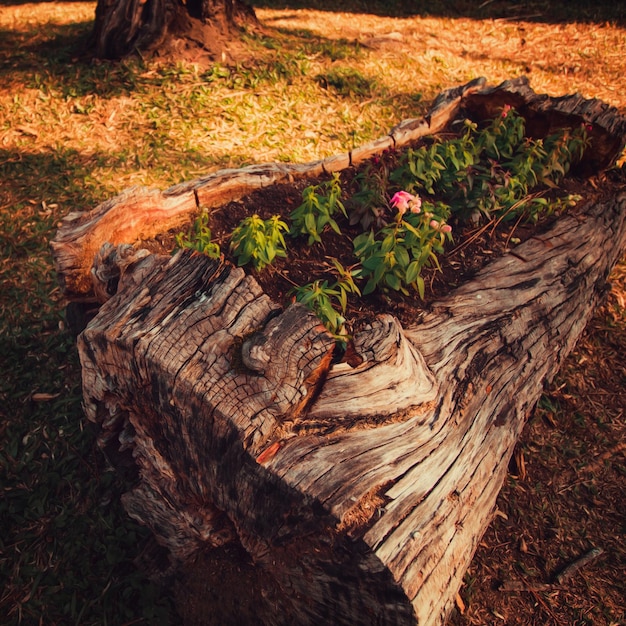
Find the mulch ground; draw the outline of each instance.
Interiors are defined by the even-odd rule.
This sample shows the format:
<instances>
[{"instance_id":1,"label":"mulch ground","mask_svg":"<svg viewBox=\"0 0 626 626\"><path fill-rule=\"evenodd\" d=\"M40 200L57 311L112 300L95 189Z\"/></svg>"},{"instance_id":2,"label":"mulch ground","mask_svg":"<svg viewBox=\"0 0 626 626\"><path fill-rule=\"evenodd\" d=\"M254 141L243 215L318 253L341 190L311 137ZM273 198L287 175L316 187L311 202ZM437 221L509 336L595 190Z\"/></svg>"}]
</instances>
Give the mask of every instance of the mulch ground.
<instances>
[{"instance_id":1,"label":"mulch ground","mask_svg":"<svg viewBox=\"0 0 626 626\"><path fill-rule=\"evenodd\" d=\"M503 624L513 626L626 625L626 493L625 489L626 465L626 331L624 327L626 268L623 263L612 273L613 289L588 325L577 345L554 380L546 389L545 396L531 417L516 448L508 479L498 499L499 512L483 538L465 580L457 610L450 623L456 626Z\"/></svg>"}]
</instances>

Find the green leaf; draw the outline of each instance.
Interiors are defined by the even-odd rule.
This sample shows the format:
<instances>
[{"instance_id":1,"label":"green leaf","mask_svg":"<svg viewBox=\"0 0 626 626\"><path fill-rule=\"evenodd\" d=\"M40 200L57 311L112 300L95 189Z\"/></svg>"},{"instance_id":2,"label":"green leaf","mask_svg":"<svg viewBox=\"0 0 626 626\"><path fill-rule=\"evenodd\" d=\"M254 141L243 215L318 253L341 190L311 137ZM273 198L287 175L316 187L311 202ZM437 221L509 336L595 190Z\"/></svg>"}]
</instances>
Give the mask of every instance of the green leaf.
<instances>
[{"instance_id":1,"label":"green leaf","mask_svg":"<svg viewBox=\"0 0 626 626\"><path fill-rule=\"evenodd\" d=\"M336 234L341 235L341 231L338 225L333 218L328 218L328 223L332 229Z\"/></svg>"},{"instance_id":2,"label":"green leaf","mask_svg":"<svg viewBox=\"0 0 626 626\"><path fill-rule=\"evenodd\" d=\"M371 271L375 271L378 267L384 263L382 256L377 255L366 258L362 263L364 268Z\"/></svg>"},{"instance_id":3,"label":"green leaf","mask_svg":"<svg viewBox=\"0 0 626 626\"><path fill-rule=\"evenodd\" d=\"M404 268L409 264L410 260L409 254L404 246L398 245L394 250L396 261L400 266Z\"/></svg>"},{"instance_id":4,"label":"green leaf","mask_svg":"<svg viewBox=\"0 0 626 626\"><path fill-rule=\"evenodd\" d=\"M373 292L376 288L376 282L372 279L374 278L370 278L365 286L365 287L362 292L364 296L369 294Z\"/></svg>"},{"instance_id":5,"label":"green leaf","mask_svg":"<svg viewBox=\"0 0 626 626\"><path fill-rule=\"evenodd\" d=\"M399 291L401 286L400 279L394 274L389 273L385 275L385 280L388 286L397 291Z\"/></svg>"},{"instance_id":6,"label":"green leaf","mask_svg":"<svg viewBox=\"0 0 626 626\"><path fill-rule=\"evenodd\" d=\"M373 277L375 284L378 284L388 269L385 265L382 261L376 266Z\"/></svg>"},{"instance_id":7,"label":"green leaf","mask_svg":"<svg viewBox=\"0 0 626 626\"><path fill-rule=\"evenodd\" d=\"M345 313L347 306L347 294L345 290L341 289L339 293L338 298L340 305L342 313Z\"/></svg>"},{"instance_id":8,"label":"green leaf","mask_svg":"<svg viewBox=\"0 0 626 626\"><path fill-rule=\"evenodd\" d=\"M417 261L413 261L408 265L405 276L405 280L407 284L411 284L415 282L420 273L420 266Z\"/></svg>"},{"instance_id":9,"label":"green leaf","mask_svg":"<svg viewBox=\"0 0 626 626\"><path fill-rule=\"evenodd\" d=\"M315 217L312 213L307 213L304 218L304 222L305 230L304 232L311 234L317 233L317 226L316 222Z\"/></svg>"},{"instance_id":10,"label":"green leaf","mask_svg":"<svg viewBox=\"0 0 626 626\"><path fill-rule=\"evenodd\" d=\"M419 275L416 279L416 284L420 299L424 300L425 294L425 286L424 279L420 276Z\"/></svg>"}]
</instances>

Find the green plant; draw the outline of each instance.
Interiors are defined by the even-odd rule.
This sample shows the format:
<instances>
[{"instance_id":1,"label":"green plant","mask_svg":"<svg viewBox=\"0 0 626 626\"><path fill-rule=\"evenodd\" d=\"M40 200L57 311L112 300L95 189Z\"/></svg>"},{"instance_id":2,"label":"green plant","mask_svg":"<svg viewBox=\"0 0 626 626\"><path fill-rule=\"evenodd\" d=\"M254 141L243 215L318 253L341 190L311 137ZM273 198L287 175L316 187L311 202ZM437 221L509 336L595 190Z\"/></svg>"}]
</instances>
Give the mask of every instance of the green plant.
<instances>
[{"instance_id":1,"label":"green plant","mask_svg":"<svg viewBox=\"0 0 626 626\"><path fill-rule=\"evenodd\" d=\"M221 253L219 245L211 240L212 234L209 225L209 215L207 211L202 211L195 221L189 234L179 233L175 236L176 246L180 249L190 249L216 259L220 258Z\"/></svg>"},{"instance_id":2,"label":"green plant","mask_svg":"<svg viewBox=\"0 0 626 626\"><path fill-rule=\"evenodd\" d=\"M340 228L333 217L338 210L347 218L346 210L340 198L342 193L340 178L338 174L334 173L332 179L317 185L308 186L302 193L303 203L291 213L292 226L290 232L293 237L302 234L308 235L308 246L316 242L321 242L321 235L326 226L330 226L337 234L341 234Z\"/></svg>"},{"instance_id":3,"label":"green plant","mask_svg":"<svg viewBox=\"0 0 626 626\"><path fill-rule=\"evenodd\" d=\"M308 62L303 53L299 52L293 55L277 53L271 61L251 61L244 63L238 63L231 68L217 63L201 75L202 79L208 83L221 82L230 89L254 89L264 84L274 85L282 81L290 84L296 77L305 76L308 70Z\"/></svg>"},{"instance_id":4,"label":"green plant","mask_svg":"<svg viewBox=\"0 0 626 626\"><path fill-rule=\"evenodd\" d=\"M465 130L459 137L445 141L435 141L429 145L422 146L417 149L408 149L405 155L401 157L400 164L390 175L390 179L407 191L419 190L431 195L450 194L455 190L458 184L464 180L467 170L478 161L477 147L472 139L476 126L467 119L464 124Z\"/></svg>"},{"instance_id":5,"label":"green plant","mask_svg":"<svg viewBox=\"0 0 626 626\"><path fill-rule=\"evenodd\" d=\"M474 123L466 120L460 137L408 150L397 169L389 176L392 181L409 191L419 191L438 198L450 207L451 213L464 220L474 215L482 215L488 218L513 219L521 216L536 222L540 216L569 205L578 199L569 196L547 200L542 193L531 193L536 186L543 185L548 189L556 187L573 163L579 160L588 145L587 130L584 125L572 130L566 129L553 134L542 140L525 138L525 121L513 108L504 106L502 113L481 129Z\"/></svg>"},{"instance_id":6,"label":"green plant","mask_svg":"<svg viewBox=\"0 0 626 626\"><path fill-rule=\"evenodd\" d=\"M359 71L352 68L348 68L334 67L325 74L321 74L316 77L316 81L325 89L332 89L339 95L343 97L362 96L370 96L376 89L376 82L367 78Z\"/></svg>"},{"instance_id":7,"label":"green plant","mask_svg":"<svg viewBox=\"0 0 626 626\"><path fill-rule=\"evenodd\" d=\"M525 120L507 105L498 116L480 129L476 123L465 120L458 138L432 141L399 157L397 166L390 170L389 160L374 158L353 180L354 191L348 200L350 226L360 224L363 229L374 228L356 235L351 243L361 268L348 272L335 260L335 271L339 277L335 282L319 279L295 289L296 299L313 309L336 337L343 336L348 293L362 295L354 280L364 280L363 296L378 289L398 291L407 296L412 287L423 300L425 296L424 268L430 266L441 269L438 256L444 254L445 241L452 239L452 228L447 221L453 217L460 222L478 213L498 222L516 217L536 221L542 215L561 208L576 200L571 196L546 198L543 191L532 191L541 183L549 189L555 187L576 160L581 158L588 143L585 128L561 131L541 140L525 138ZM335 218L338 212L347 218L340 175L335 173L330 180L306 187L302 193L302 203L290 214L291 228L277 215L265 221L255 214L243 220L232 233L230 248L240 266L250 262L261 271L277 257L286 257L287 249L283 233L288 232L293 236L308 235L308 245L319 242L328 227L341 236L341 230ZM212 243L207 214L202 214L194 225L194 238L177 237L178 245L219 256L219 247ZM404 187L387 202L387 193L393 183ZM387 214L389 207L396 209L395 217L389 221ZM416 189L425 194L423 199L415 193Z\"/></svg>"},{"instance_id":8,"label":"green plant","mask_svg":"<svg viewBox=\"0 0 626 626\"><path fill-rule=\"evenodd\" d=\"M354 294L360 296L361 292L354 281L360 274L360 269L346 269L337 260L333 258L334 272L339 278L330 285L328 280L317 280L294 289L295 298L315 313L326 327L338 341L345 343L348 338L345 329L345 314L347 306L348 294ZM338 309L334 306L333 301L337 303Z\"/></svg>"},{"instance_id":9,"label":"green plant","mask_svg":"<svg viewBox=\"0 0 626 626\"><path fill-rule=\"evenodd\" d=\"M385 223L384 216L386 204L386 194L389 183L389 170L382 159L375 157L372 161L367 163L362 171L355 176L355 183L358 189L348 200L347 205L350 225L360 224L364 231L374 225L379 228Z\"/></svg>"},{"instance_id":10,"label":"green plant","mask_svg":"<svg viewBox=\"0 0 626 626\"><path fill-rule=\"evenodd\" d=\"M276 214L265 221L255 214L244 219L234 230L231 236L230 247L240 266L252 262L255 269L260 270L273 263L276 257L286 257L286 245L283 233L288 232L289 228L285 222Z\"/></svg>"},{"instance_id":11,"label":"green plant","mask_svg":"<svg viewBox=\"0 0 626 626\"><path fill-rule=\"evenodd\" d=\"M402 191L395 194L390 203L398 209L395 221L380 229L377 233L370 231L357 236L353 241L354 251L362 265L361 277L368 280L362 292L365 296L380 287L384 290L390 288L409 296L408 286L415 288L422 299L425 293L425 285L421 273L425 265L433 264L440 267L436 254L442 254L444 241L451 238L451 227L446 223L449 213L448 207L442 203L422 203L418 196Z\"/></svg>"}]
</instances>

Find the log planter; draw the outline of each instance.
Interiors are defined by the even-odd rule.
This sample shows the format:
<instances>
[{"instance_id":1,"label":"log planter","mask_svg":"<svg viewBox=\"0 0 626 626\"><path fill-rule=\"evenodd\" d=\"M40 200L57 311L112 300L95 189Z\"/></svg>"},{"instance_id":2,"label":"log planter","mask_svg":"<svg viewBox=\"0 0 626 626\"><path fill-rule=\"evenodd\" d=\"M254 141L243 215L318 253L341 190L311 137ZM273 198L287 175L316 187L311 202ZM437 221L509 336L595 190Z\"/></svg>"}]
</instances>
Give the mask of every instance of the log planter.
<instances>
[{"instance_id":1,"label":"log planter","mask_svg":"<svg viewBox=\"0 0 626 626\"><path fill-rule=\"evenodd\" d=\"M224 171L161 192L133 188L90 212L67 216L53 244L58 271L69 300L104 302L79 339L85 414L100 426L100 443L119 470L130 471L136 482L122 500L129 514L149 527L168 554L168 569L178 575L181 614L189 624L443 624L477 545L491 520L515 443L543 388L572 348L606 289L608 273L624 252L626 241L626 185L600 173L625 147L626 121L608 106L573 95L557 98L536 95L522 79L491 88L480 80L442 94L427 117L402 123L387 136L352 153L308 165L267 165ZM187 221L199 206L216 206L259 187L349 167L391 146L404 144L441 129L461 114L485 119L495 115L505 103L516 107L536 135L566 124L590 123L593 146L581 168L595 179L587 198L543 232L486 266L477 276L424 310L408 325L381 311L353 337L356 356L349 362L333 362L334 340L313 314L296 303L285 308L265 295L254 278L229 263L186 252L168 256L149 254L127 245Z\"/></svg>"}]
</instances>

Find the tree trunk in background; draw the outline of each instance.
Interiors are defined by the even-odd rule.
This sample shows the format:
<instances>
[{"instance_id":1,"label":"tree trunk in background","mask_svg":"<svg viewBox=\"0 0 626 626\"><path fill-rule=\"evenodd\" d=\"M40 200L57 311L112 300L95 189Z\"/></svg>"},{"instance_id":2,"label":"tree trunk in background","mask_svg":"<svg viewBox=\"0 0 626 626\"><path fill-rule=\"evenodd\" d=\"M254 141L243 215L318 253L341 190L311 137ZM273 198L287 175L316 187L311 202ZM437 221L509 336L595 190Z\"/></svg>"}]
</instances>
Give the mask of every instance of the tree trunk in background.
<instances>
[{"instance_id":1,"label":"tree trunk in background","mask_svg":"<svg viewBox=\"0 0 626 626\"><path fill-rule=\"evenodd\" d=\"M98 0L93 34L92 38L96 58L119 59L137 51L152 51L165 43L169 38L192 39L195 44L208 50L216 50L215 39L222 37L228 38L239 25L256 19L252 8L241 0L190 0L184 4L181 0Z\"/></svg>"},{"instance_id":2,"label":"tree trunk in background","mask_svg":"<svg viewBox=\"0 0 626 626\"><path fill-rule=\"evenodd\" d=\"M177 575L179 609L186 626L227 624L370 626L398 625L441 626L449 613L477 545L489 523L517 439L547 380L554 376L605 292L607 276L626 246L626 185L623 177L598 176L581 205L479 272L475 277L421 312L405 328L392 315L380 314L354 333L354 354L349 362L333 363L334 341L316 317L296 303L284 309L270 300L253 277L229 263L186 252L161 257L120 244L145 237L157 221L170 227L199 206L214 206L232 195L307 172L337 171L411 135L423 136L462 115L487 120L509 103L525 115L530 131L540 136L563 124L590 123L593 146L582 166L592 173L603 169L624 149L626 120L601 102L584 100L578 95L555 98L535 95L524 80L517 80L489 90L480 81L442 94L425 120L405 122L371 145L307 166L277 165L226 171L160 192L137 190L119 196L88 213L68 215L53 245L58 271L68 297L105 302L79 339L85 412L101 429L99 442L117 468L132 468L138 480L122 500L129 514L151 528L168 553Z\"/></svg>"}]
</instances>

